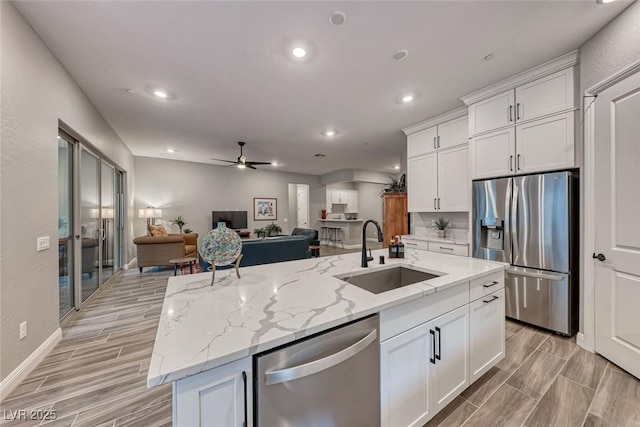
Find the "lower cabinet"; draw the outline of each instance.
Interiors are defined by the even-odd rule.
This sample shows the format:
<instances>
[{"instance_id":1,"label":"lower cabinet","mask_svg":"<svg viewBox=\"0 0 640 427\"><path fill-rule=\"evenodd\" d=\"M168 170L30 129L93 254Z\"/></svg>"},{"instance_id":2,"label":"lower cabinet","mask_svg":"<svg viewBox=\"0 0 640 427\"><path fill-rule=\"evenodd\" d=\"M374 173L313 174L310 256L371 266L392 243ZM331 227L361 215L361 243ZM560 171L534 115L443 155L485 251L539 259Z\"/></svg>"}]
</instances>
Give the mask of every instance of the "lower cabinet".
<instances>
[{"instance_id":1,"label":"lower cabinet","mask_svg":"<svg viewBox=\"0 0 640 427\"><path fill-rule=\"evenodd\" d=\"M250 356L210 370L174 382L173 397L173 426L207 426L248 427L252 425L252 361Z\"/></svg>"},{"instance_id":2,"label":"lower cabinet","mask_svg":"<svg viewBox=\"0 0 640 427\"><path fill-rule=\"evenodd\" d=\"M393 337L381 343L381 425L390 427L403 426L422 426L469 385L469 306L465 305L459 308Z\"/></svg>"},{"instance_id":3,"label":"lower cabinet","mask_svg":"<svg viewBox=\"0 0 640 427\"><path fill-rule=\"evenodd\" d=\"M505 304L504 300L505 292L503 288L470 303L470 382L473 383L505 356Z\"/></svg>"}]
</instances>

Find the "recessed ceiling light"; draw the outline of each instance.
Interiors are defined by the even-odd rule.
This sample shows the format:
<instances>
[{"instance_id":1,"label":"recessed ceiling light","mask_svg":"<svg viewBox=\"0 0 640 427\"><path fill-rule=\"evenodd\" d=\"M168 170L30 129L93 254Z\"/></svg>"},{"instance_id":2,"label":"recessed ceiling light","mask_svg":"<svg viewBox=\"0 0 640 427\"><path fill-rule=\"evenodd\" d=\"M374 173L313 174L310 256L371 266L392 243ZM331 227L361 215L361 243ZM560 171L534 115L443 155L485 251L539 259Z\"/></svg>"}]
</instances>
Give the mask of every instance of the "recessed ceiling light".
<instances>
[{"instance_id":1,"label":"recessed ceiling light","mask_svg":"<svg viewBox=\"0 0 640 427\"><path fill-rule=\"evenodd\" d=\"M272 161L271 164L273 166L277 166L279 165L277 161Z\"/></svg>"},{"instance_id":2,"label":"recessed ceiling light","mask_svg":"<svg viewBox=\"0 0 640 427\"><path fill-rule=\"evenodd\" d=\"M401 166L398 165L394 166L395 171L396 170L399 170L401 168L399 167Z\"/></svg>"},{"instance_id":3,"label":"recessed ceiling light","mask_svg":"<svg viewBox=\"0 0 640 427\"><path fill-rule=\"evenodd\" d=\"M167 149L167 152L170 153L174 153L174 149Z\"/></svg>"},{"instance_id":4,"label":"recessed ceiling light","mask_svg":"<svg viewBox=\"0 0 640 427\"><path fill-rule=\"evenodd\" d=\"M495 55L492 53L489 54L484 57L485 62L486 61L489 61L493 59Z\"/></svg>"},{"instance_id":5,"label":"recessed ceiling light","mask_svg":"<svg viewBox=\"0 0 640 427\"><path fill-rule=\"evenodd\" d=\"M314 157L321 158L326 157L326 155L321 153L316 153L318 154L314 154Z\"/></svg>"},{"instance_id":6,"label":"recessed ceiling light","mask_svg":"<svg viewBox=\"0 0 640 427\"><path fill-rule=\"evenodd\" d=\"M336 132L333 130L326 130L324 133L324 135L330 137L336 135Z\"/></svg>"},{"instance_id":7,"label":"recessed ceiling light","mask_svg":"<svg viewBox=\"0 0 640 427\"><path fill-rule=\"evenodd\" d=\"M346 20L346 14L342 12L338 11L331 14L329 20L333 25L343 25Z\"/></svg>"},{"instance_id":8,"label":"recessed ceiling light","mask_svg":"<svg viewBox=\"0 0 640 427\"><path fill-rule=\"evenodd\" d=\"M298 58L302 58L306 56L306 50L303 48L301 47L297 47L292 50L292 54L296 57Z\"/></svg>"},{"instance_id":9,"label":"recessed ceiling light","mask_svg":"<svg viewBox=\"0 0 640 427\"><path fill-rule=\"evenodd\" d=\"M402 97L402 102L406 103L410 102L414 100L414 96L412 95L406 95Z\"/></svg>"},{"instance_id":10,"label":"recessed ceiling light","mask_svg":"<svg viewBox=\"0 0 640 427\"><path fill-rule=\"evenodd\" d=\"M397 51L393 56L394 59L397 60L404 60L408 55L408 51L404 49Z\"/></svg>"},{"instance_id":11,"label":"recessed ceiling light","mask_svg":"<svg viewBox=\"0 0 640 427\"><path fill-rule=\"evenodd\" d=\"M163 90L158 89L153 91L154 95L165 100L168 96L167 92Z\"/></svg>"}]
</instances>

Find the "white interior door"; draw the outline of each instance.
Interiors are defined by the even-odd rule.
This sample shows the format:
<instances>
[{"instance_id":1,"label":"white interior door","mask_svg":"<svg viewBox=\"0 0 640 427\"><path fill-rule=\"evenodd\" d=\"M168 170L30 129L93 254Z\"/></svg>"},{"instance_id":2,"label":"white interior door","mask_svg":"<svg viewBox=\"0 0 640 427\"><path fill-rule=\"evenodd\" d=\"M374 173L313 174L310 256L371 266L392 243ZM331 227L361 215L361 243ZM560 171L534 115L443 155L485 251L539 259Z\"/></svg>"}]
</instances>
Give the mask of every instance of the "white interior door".
<instances>
[{"instance_id":1,"label":"white interior door","mask_svg":"<svg viewBox=\"0 0 640 427\"><path fill-rule=\"evenodd\" d=\"M308 213L309 209L309 189L308 185L302 185L298 184L297 187L297 227L302 228L309 228L309 217Z\"/></svg>"},{"instance_id":2,"label":"white interior door","mask_svg":"<svg viewBox=\"0 0 640 427\"><path fill-rule=\"evenodd\" d=\"M595 252L603 255L602 260L595 259L595 350L640 379L640 167L640 73L636 73L599 94L595 104L595 204Z\"/></svg>"}]
</instances>

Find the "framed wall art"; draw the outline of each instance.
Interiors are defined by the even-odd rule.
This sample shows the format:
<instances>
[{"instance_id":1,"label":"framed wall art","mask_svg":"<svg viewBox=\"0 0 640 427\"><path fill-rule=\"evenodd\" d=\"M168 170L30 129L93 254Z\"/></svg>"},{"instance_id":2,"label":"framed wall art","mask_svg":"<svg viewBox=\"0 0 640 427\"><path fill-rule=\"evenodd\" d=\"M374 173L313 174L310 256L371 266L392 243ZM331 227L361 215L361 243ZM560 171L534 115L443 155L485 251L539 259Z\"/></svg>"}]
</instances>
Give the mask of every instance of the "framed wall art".
<instances>
[{"instance_id":1,"label":"framed wall art","mask_svg":"<svg viewBox=\"0 0 640 427\"><path fill-rule=\"evenodd\" d=\"M254 221L265 220L277 220L277 198L254 198Z\"/></svg>"}]
</instances>

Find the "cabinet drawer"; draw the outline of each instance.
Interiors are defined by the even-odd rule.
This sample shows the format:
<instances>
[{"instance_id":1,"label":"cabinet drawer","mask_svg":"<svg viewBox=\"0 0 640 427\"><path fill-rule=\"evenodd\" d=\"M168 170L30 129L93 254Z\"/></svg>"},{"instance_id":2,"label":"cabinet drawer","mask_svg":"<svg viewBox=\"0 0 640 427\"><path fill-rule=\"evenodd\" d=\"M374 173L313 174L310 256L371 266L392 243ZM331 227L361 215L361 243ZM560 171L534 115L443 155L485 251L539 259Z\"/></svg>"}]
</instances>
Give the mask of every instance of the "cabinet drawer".
<instances>
[{"instance_id":1,"label":"cabinet drawer","mask_svg":"<svg viewBox=\"0 0 640 427\"><path fill-rule=\"evenodd\" d=\"M470 302L490 294L505 287L505 273L503 271L489 275L475 279L470 282Z\"/></svg>"},{"instance_id":2,"label":"cabinet drawer","mask_svg":"<svg viewBox=\"0 0 640 427\"><path fill-rule=\"evenodd\" d=\"M469 303L469 282L465 282L461 284L445 290L436 292L382 311L380 313L380 340L381 342L421 324L429 321L443 314Z\"/></svg>"},{"instance_id":3,"label":"cabinet drawer","mask_svg":"<svg viewBox=\"0 0 640 427\"><path fill-rule=\"evenodd\" d=\"M450 244L435 242L429 242L428 247L428 251L464 256L468 256L468 246L464 245L460 245Z\"/></svg>"},{"instance_id":4,"label":"cabinet drawer","mask_svg":"<svg viewBox=\"0 0 640 427\"><path fill-rule=\"evenodd\" d=\"M405 244L406 248L418 249L423 250L428 250L428 242L424 241L408 239L403 238L402 241Z\"/></svg>"}]
</instances>

